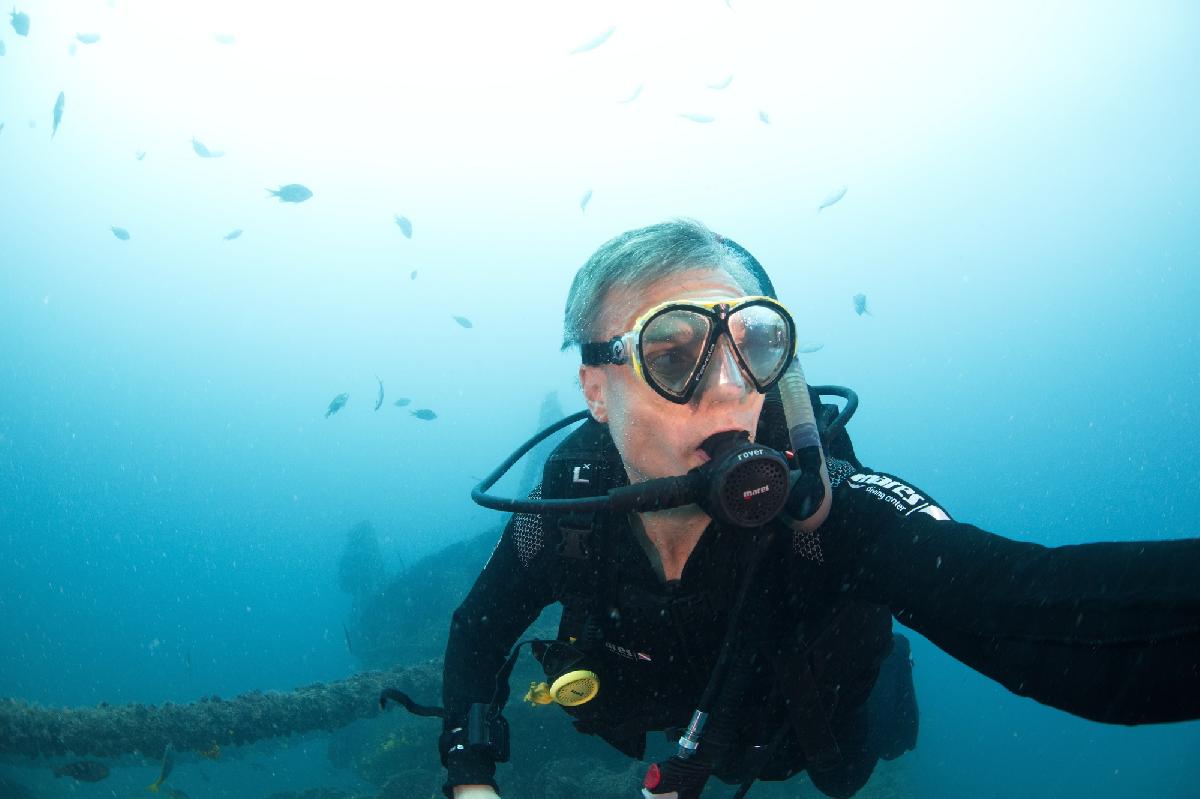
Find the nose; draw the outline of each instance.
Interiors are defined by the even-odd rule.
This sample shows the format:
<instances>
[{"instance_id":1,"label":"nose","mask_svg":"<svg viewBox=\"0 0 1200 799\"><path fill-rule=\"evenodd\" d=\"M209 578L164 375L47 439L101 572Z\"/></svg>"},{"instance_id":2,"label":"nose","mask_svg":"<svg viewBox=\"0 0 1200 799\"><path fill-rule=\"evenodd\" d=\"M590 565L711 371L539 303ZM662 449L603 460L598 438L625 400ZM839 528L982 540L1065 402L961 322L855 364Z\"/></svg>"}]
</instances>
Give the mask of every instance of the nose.
<instances>
[{"instance_id":1,"label":"nose","mask_svg":"<svg viewBox=\"0 0 1200 799\"><path fill-rule=\"evenodd\" d=\"M699 395L707 400L739 400L751 390L750 384L743 373L727 336L723 335L714 350L699 387Z\"/></svg>"}]
</instances>

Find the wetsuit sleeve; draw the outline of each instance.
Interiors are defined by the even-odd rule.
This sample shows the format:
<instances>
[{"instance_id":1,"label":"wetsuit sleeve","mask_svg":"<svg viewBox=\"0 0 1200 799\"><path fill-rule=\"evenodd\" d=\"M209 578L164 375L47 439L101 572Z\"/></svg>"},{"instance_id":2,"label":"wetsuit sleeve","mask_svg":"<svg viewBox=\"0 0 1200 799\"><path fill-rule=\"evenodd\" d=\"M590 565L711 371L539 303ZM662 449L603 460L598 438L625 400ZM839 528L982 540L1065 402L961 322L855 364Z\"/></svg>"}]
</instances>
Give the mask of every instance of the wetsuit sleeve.
<instances>
[{"instance_id":1,"label":"wetsuit sleeve","mask_svg":"<svg viewBox=\"0 0 1200 799\"><path fill-rule=\"evenodd\" d=\"M897 620L917 630L949 654L1021 695L1095 721L1131 724L1200 719L1200 539L1085 544L1052 548L1011 540L954 520L916 488L891 476L861 472L845 480L836 493L827 539L833 553L842 546L841 589L890 607Z\"/></svg>"},{"instance_id":2,"label":"wetsuit sleeve","mask_svg":"<svg viewBox=\"0 0 1200 799\"><path fill-rule=\"evenodd\" d=\"M545 607L554 602L549 581L537 568L542 543L540 518L517 513L511 518L490 558L465 599L453 615L444 661L443 680L443 705L446 711L445 732L463 726L472 703L490 703L497 690L497 675L514 643ZM478 751L439 753L447 763L448 786L467 784L494 784L495 763ZM508 685L500 684L499 700L507 699Z\"/></svg>"}]
</instances>

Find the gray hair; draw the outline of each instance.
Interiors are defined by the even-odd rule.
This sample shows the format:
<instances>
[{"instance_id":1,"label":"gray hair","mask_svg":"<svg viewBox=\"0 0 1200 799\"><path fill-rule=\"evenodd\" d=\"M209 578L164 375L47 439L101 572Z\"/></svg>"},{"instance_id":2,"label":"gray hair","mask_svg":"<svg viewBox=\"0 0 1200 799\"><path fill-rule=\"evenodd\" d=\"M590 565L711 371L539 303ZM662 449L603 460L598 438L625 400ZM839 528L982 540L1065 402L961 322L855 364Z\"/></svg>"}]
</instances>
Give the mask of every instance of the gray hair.
<instances>
[{"instance_id":1,"label":"gray hair","mask_svg":"<svg viewBox=\"0 0 1200 799\"><path fill-rule=\"evenodd\" d=\"M748 294L761 294L763 288L740 254L725 244L721 237L699 222L691 219L678 219L624 232L601 245L578 271L571 286L565 308L563 350L595 340L606 293L615 286L642 286L667 276L699 268L710 268L725 272Z\"/></svg>"}]
</instances>

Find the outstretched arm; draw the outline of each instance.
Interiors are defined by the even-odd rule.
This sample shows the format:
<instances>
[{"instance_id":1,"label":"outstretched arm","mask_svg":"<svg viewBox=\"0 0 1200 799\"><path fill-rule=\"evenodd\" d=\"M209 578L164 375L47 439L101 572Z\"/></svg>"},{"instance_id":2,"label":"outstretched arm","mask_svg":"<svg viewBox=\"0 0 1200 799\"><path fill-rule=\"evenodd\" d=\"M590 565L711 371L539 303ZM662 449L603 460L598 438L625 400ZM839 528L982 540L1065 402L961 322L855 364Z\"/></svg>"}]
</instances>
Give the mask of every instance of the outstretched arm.
<instances>
[{"instance_id":1,"label":"outstretched arm","mask_svg":"<svg viewBox=\"0 0 1200 799\"><path fill-rule=\"evenodd\" d=\"M862 490L845 489L838 518L849 541L857 539L859 552L848 556L844 579L854 593L890 607L897 619L921 633L951 655L1017 693L1083 717L1108 723L1135 724L1200 719L1200 539L1086 544L1051 548L1012 540L933 514L909 511L883 500L905 493L883 489L884 499Z\"/></svg>"}]
</instances>

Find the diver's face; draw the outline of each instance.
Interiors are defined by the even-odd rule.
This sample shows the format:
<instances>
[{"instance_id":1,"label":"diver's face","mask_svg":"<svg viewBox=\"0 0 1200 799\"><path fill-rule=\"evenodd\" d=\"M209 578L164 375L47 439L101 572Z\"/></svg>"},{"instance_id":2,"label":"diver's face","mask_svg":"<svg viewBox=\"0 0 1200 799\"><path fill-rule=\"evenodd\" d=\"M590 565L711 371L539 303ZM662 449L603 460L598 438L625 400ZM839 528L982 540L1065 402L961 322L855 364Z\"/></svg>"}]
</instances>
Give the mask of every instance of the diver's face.
<instances>
[{"instance_id":1,"label":"diver's face","mask_svg":"<svg viewBox=\"0 0 1200 799\"><path fill-rule=\"evenodd\" d=\"M591 413L599 422L606 422L632 482L683 474L709 460L699 445L715 433L731 430L746 430L753 439L764 400L741 371L726 337L722 336L697 392L687 404L676 404L661 397L637 375L631 364L580 367L580 381ZM716 269L695 269L640 286L614 288L605 295L600 321L601 333L595 340L607 340L631 330L636 320L649 309L666 301L733 299L746 294L727 273Z\"/></svg>"}]
</instances>

